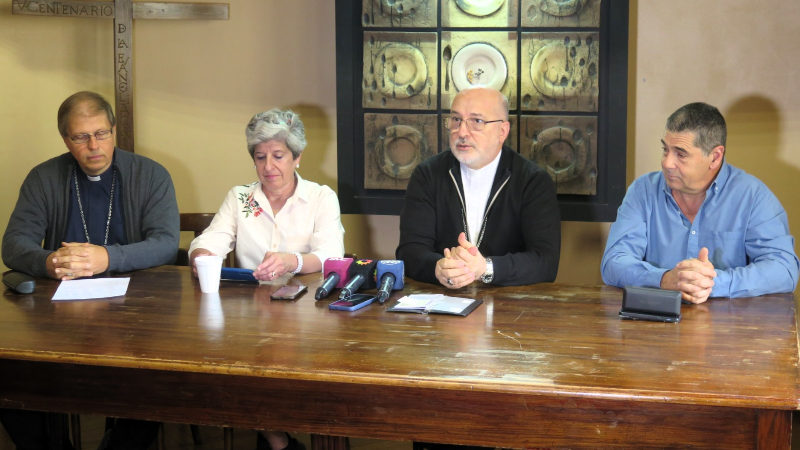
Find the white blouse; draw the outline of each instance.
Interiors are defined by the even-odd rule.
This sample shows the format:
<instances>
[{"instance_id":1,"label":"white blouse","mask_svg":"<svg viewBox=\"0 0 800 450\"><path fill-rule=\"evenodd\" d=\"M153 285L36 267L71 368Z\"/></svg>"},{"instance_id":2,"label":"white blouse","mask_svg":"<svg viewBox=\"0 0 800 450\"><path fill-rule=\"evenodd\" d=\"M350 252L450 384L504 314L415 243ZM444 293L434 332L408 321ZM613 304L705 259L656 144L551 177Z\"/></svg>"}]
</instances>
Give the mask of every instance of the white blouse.
<instances>
[{"instance_id":1,"label":"white blouse","mask_svg":"<svg viewBox=\"0 0 800 450\"><path fill-rule=\"evenodd\" d=\"M259 181L231 188L221 206L207 229L190 244L189 254L198 248L203 248L223 257L235 248L236 267L255 269L261 262L267 252L295 252L315 254L321 262L332 257L342 257L344 250L343 239L344 229L341 223L338 199L334 191L327 186L304 180L297 173L297 188L278 213L274 215Z\"/></svg>"}]
</instances>

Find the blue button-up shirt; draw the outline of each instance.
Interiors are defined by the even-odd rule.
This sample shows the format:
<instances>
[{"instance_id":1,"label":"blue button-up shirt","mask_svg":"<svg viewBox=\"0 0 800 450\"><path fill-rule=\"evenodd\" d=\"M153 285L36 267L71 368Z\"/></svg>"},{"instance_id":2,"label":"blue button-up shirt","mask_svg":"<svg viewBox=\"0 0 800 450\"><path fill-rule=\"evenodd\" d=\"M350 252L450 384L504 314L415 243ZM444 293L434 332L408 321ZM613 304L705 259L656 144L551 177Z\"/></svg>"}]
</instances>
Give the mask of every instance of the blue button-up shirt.
<instances>
[{"instance_id":1,"label":"blue button-up shirt","mask_svg":"<svg viewBox=\"0 0 800 450\"><path fill-rule=\"evenodd\" d=\"M793 291L797 283L800 264L794 250L794 238L790 235L786 212L776 197L759 179L724 162L718 174L705 193L706 197L693 222L689 221L681 211L664 179L662 172L653 172L636 179L630 186L618 211L616 222L612 224L601 264L602 277L606 284L620 287L627 286L659 287L663 274L682 260L696 258L701 247L709 248L709 259L717 272L710 297L740 297Z\"/></svg>"}]
</instances>

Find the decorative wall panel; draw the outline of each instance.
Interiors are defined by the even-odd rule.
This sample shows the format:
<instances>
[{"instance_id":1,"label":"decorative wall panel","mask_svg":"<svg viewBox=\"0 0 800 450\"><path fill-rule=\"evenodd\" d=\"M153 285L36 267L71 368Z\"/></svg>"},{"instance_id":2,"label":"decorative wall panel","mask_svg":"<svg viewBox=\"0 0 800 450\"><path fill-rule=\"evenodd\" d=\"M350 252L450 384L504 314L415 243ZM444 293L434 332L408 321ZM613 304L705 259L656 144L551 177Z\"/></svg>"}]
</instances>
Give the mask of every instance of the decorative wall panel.
<instances>
[{"instance_id":1,"label":"decorative wall panel","mask_svg":"<svg viewBox=\"0 0 800 450\"><path fill-rule=\"evenodd\" d=\"M518 20L518 6L517 1L511 0L454 0L442 2L442 27L480 27L484 28L495 27L501 27L505 28L516 27Z\"/></svg>"},{"instance_id":2,"label":"decorative wall panel","mask_svg":"<svg viewBox=\"0 0 800 450\"><path fill-rule=\"evenodd\" d=\"M521 116L522 127L520 153L532 160L547 171L556 183L558 194L596 195L597 173L597 144L596 139L597 121L595 117L579 116Z\"/></svg>"},{"instance_id":3,"label":"decorative wall panel","mask_svg":"<svg viewBox=\"0 0 800 450\"><path fill-rule=\"evenodd\" d=\"M522 0L522 27L590 27L595 28L600 27L600 0Z\"/></svg>"},{"instance_id":4,"label":"decorative wall panel","mask_svg":"<svg viewBox=\"0 0 800 450\"><path fill-rule=\"evenodd\" d=\"M598 112L599 76L599 43L597 33L522 33L522 76L521 105L523 110L540 111L579 111Z\"/></svg>"},{"instance_id":5,"label":"decorative wall panel","mask_svg":"<svg viewBox=\"0 0 800 450\"><path fill-rule=\"evenodd\" d=\"M449 136L441 124L456 93L470 86L490 86L499 89L509 100L511 130L506 144L545 169L556 183L563 220L612 221L625 190L627 55L628 0L336 0L337 22L337 70L338 192L343 213L398 214L402 208L404 192L413 169L424 159L441 151L449 151Z\"/></svg>"},{"instance_id":6,"label":"decorative wall panel","mask_svg":"<svg viewBox=\"0 0 800 450\"><path fill-rule=\"evenodd\" d=\"M516 33L502 32L458 32L442 31L441 35L442 47L442 58L441 62L443 82L442 97L443 109L448 109L457 92L468 87L480 85L492 87L501 91L508 97L510 110L516 108L517 76L517 45L518 37Z\"/></svg>"},{"instance_id":7,"label":"decorative wall panel","mask_svg":"<svg viewBox=\"0 0 800 450\"><path fill-rule=\"evenodd\" d=\"M366 149L364 186L368 189L405 189L413 169L424 159L436 153L438 148L438 126L440 122L437 115L409 114L379 114L365 113L364 130Z\"/></svg>"},{"instance_id":8,"label":"decorative wall panel","mask_svg":"<svg viewBox=\"0 0 800 450\"><path fill-rule=\"evenodd\" d=\"M436 33L396 33L364 32L362 85L363 107L369 108L414 109L436 109L438 100L436 79L437 37Z\"/></svg>"},{"instance_id":9,"label":"decorative wall panel","mask_svg":"<svg viewBox=\"0 0 800 450\"><path fill-rule=\"evenodd\" d=\"M435 27L437 23L437 10L438 2L434 0L364 0L362 4L362 26L367 27L402 27L406 28L427 27ZM355 1L348 2L351 6ZM337 8L341 5L337 1Z\"/></svg>"}]
</instances>

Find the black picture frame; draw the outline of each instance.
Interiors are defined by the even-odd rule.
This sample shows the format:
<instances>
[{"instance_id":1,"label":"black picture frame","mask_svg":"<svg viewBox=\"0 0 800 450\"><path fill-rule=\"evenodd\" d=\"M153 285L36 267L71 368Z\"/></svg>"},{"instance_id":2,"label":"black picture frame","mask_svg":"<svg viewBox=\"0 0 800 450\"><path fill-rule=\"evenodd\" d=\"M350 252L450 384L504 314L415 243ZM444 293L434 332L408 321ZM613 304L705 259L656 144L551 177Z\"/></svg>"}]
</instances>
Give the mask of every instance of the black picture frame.
<instances>
[{"instance_id":1,"label":"black picture frame","mask_svg":"<svg viewBox=\"0 0 800 450\"><path fill-rule=\"evenodd\" d=\"M625 194L626 182L627 77L628 65L628 0L602 0L599 31L600 37L600 60L598 72L597 190L595 195L558 195L562 221L610 222L615 220L617 210ZM400 215L404 201L404 191L383 189L365 189L364 184L364 109L362 105L362 65L363 51L362 0L336 0L336 50L338 195L342 214ZM414 31L446 31L451 29L440 26L432 28L424 28ZM369 27L369 31L397 31L393 28ZM542 30L517 26L518 33ZM392 110L401 113L415 113L416 111ZM448 110L439 104L439 112ZM453 0L429 0L445 2ZM518 108L510 113L519 113Z\"/></svg>"}]
</instances>

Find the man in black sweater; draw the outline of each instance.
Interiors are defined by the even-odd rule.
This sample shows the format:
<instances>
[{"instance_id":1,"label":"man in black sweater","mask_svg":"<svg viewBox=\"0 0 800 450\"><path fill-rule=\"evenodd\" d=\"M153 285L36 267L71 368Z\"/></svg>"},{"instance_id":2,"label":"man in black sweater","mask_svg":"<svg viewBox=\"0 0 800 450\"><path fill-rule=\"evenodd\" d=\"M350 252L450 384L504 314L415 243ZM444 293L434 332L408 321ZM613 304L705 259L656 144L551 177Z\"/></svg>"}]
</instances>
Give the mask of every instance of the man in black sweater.
<instances>
[{"instance_id":1,"label":"man in black sweater","mask_svg":"<svg viewBox=\"0 0 800 450\"><path fill-rule=\"evenodd\" d=\"M444 127L450 134L450 149L426 160L415 169L408 186L400 223L400 242L396 251L397 258L405 261L406 272L411 278L456 289L478 280L485 284L504 285L521 285L554 280L557 273L560 250L560 217L554 184L548 174L530 161L503 145L510 129L507 99L497 90L481 87L463 90L454 98L449 116L444 119Z\"/></svg>"}]
</instances>

